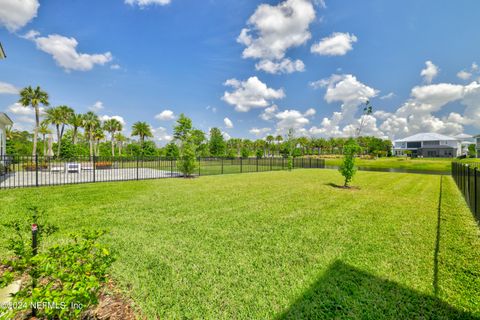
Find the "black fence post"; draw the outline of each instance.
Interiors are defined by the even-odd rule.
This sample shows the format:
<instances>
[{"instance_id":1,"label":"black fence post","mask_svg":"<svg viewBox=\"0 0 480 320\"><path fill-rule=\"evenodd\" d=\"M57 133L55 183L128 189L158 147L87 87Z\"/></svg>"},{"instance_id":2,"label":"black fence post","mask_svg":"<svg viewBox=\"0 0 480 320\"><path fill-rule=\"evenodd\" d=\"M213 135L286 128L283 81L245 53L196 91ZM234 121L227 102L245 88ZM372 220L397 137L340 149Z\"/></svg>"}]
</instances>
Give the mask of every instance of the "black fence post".
<instances>
[{"instance_id":1,"label":"black fence post","mask_svg":"<svg viewBox=\"0 0 480 320\"><path fill-rule=\"evenodd\" d=\"M259 170L258 163L258 156L256 159L256 172L260 171Z\"/></svg>"},{"instance_id":2,"label":"black fence post","mask_svg":"<svg viewBox=\"0 0 480 320\"><path fill-rule=\"evenodd\" d=\"M93 182L96 182L96 157L97 156L93 155Z\"/></svg>"},{"instance_id":3,"label":"black fence post","mask_svg":"<svg viewBox=\"0 0 480 320\"><path fill-rule=\"evenodd\" d=\"M474 195L473 193L474 201L474 210L476 216L478 212L478 199L477 194L478 196L477 183L477 176L478 170L475 166L474 171Z\"/></svg>"},{"instance_id":4,"label":"black fence post","mask_svg":"<svg viewBox=\"0 0 480 320\"><path fill-rule=\"evenodd\" d=\"M221 174L224 174L224 160L225 159L221 158Z\"/></svg>"},{"instance_id":5,"label":"black fence post","mask_svg":"<svg viewBox=\"0 0 480 320\"><path fill-rule=\"evenodd\" d=\"M35 164L36 180L36 187L40 186L39 185L39 180L38 182L39 178L38 180L39 177L38 172L39 174L38 169L38 154L36 154L35 157Z\"/></svg>"},{"instance_id":6,"label":"black fence post","mask_svg":"<svg viewBox=\"0 0 480 320\"><path fill-rule=\"evenodd\" d=\"M201 173L201 159L199 156L198 160L199 166L198 174L200 177Z\"/></svg>"},{"instance_id":7,"label":"black fence post","mask_svg":"<svg viewBox=\"0 0 480 320\"><path fill-rule=\"evenodd\" d=\"M139 180L139 158L137 154L136 161L136 180Z\"/></svg>"},{"instance_id":8,"label":"black fence post","mask_svg":"<svg viewBox=\"0 0 480 320\"><path fill-rule=\"evenodd\" d=\"M240 173L243 173L243 162L241 157L240 160Z\"/></svg>"},{"instance_id":9,"label":"black fence post","mask_svg":"<svg viewBox=\"0 0 480 320\"><path fill-rule=\"evenodd\" d=\"M172 157L170 161L170 166L171 172L170 176L173 177L173 161L174 161Z\"/></svg>"},{"instance_id":10,"label":"black fence post","mask_svg":"<svg viewBox=\"0 0 480 320\"><path fill-rule=\"evenodd\" d=\"M272 163L273 159L274 158L270 157L270 171L272 171Z\"/></svg>"}]
</instances>

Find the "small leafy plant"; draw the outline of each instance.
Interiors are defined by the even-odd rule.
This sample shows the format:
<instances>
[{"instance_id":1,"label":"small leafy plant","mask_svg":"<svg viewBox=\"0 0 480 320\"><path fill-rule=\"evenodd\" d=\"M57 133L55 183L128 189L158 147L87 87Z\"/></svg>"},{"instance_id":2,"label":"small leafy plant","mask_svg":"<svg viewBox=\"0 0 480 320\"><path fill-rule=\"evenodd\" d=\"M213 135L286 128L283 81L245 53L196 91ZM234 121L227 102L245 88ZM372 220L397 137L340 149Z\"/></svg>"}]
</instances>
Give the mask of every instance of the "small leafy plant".
<instances>
[{"instance_id":1,"label":"small leafy plant","mask_svg":"<svg viewBox=\"0 0 480 320\"><path fill-rule=\"evenodd\" d=\"M344 188L348 188L351 181L357 170L355 166L355 155L361 151L360 147L354 139L350 139L344 147L344 158L342 163L340 166L339 170L342 175L345 179L344 182Z\"/></svg>"},{"instance_id":2,"label":"small leafy plant","mask_svg":"<svg viewBox=\"0 0 480 320\"><path fill-rule=\"evenodd\" d=\"M0 287L6 286L16 279L23 278L21 289L12 298L12 304L16 307L9 309L0 309L0 314L5 312L4 316L12 318L20 314L27 315L31 309L31 315L39 318L58 319L78 319L85 310L98 303L99 292L107 280L108 270L114 260L108 249L97 242L105 231L83 231L79 234L71 235L71 241L61 245L41 246L44 239L57 231L57 228L41 221L38 208L31 208L32 220L38 229L37 250L33 250L29 236L30 226L28 221L16 221L2 225L13 231L13 236L8 243L8 248L13 254L12 258L3 260L2 264L8 269L0 275Z\"/></svg>"}]
</instances>

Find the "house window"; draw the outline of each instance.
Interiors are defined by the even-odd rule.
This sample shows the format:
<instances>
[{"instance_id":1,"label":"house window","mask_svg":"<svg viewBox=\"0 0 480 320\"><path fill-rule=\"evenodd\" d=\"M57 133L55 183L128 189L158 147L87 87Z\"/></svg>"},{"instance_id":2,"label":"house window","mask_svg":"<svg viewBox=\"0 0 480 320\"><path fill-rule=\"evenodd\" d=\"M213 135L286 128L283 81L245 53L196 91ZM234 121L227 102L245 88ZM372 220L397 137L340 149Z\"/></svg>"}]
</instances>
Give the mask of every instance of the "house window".
<instances>
[{"instance_id":1,"label":"house window","mask_svg":"<svg viewBox=\"0 0 480 320\"><path fill-rule=\"evenodd\" d=\"M420 148L421 146L421 142L407 142L407 148Z\"/></svg>"}]
</instances>

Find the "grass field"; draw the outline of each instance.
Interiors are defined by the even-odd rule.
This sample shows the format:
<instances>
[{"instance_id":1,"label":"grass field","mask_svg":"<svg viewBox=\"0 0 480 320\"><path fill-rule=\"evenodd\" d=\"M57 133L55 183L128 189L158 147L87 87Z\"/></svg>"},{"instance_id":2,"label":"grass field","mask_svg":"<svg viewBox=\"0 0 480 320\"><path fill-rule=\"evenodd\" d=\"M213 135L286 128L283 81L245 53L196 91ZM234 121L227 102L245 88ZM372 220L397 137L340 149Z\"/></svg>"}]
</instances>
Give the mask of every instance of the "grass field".
<instances>
[{"instance_id":1,"label":"grass field","mask_svg":"<svg viewBox=\"0 0 480 320\"><path fill-rule=\"evenodd\" d=\"M51 221L62 228L56 239L81 228L107 229L110 233L103 239L116 251L117 259L111 273L120 288L133 299L138 309L148 318L283 319L293 318L394 319L480 319L480 240L477 226L451 178L444 176L359 172L352 183L360 189L345 190L335 187L343 181L336 170L299 170L205 177L195 179L176 179L94 184L4 191L0 192L0 218L3 223L22 215L26 207L36 203L47 211ZM0 255L6 255L4 230L0 239Z\"/></svg>"},{"instance_id":2,"label":"grass field","mask_svg":"<svg viewBox=\"0 0 480 320\"><path fill-rule=\"evenodd\" d=\"M398 169L405 169L419 171L446 172L451 172L451 162L457 159L445 158L415 158L391 157L392 158L364 159L356 159L356 165L360 167L385 169L389 168ZM326 166L338 166L342 163L342 158L326 158ZM478 163L480 159L463 159L459 161L467 163L474 162Z\"/></svg>"}]
</instances>

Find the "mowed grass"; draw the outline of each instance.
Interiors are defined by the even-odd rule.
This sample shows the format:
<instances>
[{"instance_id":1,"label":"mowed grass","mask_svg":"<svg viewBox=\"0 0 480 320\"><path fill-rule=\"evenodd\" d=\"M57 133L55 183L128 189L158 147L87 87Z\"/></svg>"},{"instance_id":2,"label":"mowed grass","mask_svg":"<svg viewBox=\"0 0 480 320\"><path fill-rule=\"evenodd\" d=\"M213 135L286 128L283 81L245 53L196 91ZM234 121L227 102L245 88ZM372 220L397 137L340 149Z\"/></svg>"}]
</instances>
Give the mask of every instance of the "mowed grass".
<instances>
[{"instance_id":1,"label":"mowed grass","mask_svg":"<svg viewBox=\"0 0 480 320\"><path fill-rule=\"evenodd\" d=\"M137 309L148 318L272 319L292 318L391 319L459 319L480 318L480 240L477 226L451 178L429 175L359 172L352 183L360 189L346 190L335 187L343 181L336 170L303 170L202 177L195 179L174 179L94 184L4 191L0 192L0 221L8 221L23 214L27 207L35 204L45 209L52 223L62 227L55 239L63 239L68 233L83 228L106 229L110 232L104 239L115 251L117 258L112 270L112 276L120 288L133 299ZM6 256L4 229L0 238L1 256Z\"/></svg>"}]
</instances>

